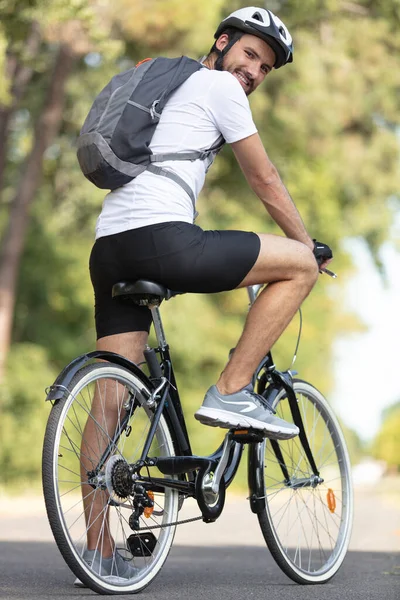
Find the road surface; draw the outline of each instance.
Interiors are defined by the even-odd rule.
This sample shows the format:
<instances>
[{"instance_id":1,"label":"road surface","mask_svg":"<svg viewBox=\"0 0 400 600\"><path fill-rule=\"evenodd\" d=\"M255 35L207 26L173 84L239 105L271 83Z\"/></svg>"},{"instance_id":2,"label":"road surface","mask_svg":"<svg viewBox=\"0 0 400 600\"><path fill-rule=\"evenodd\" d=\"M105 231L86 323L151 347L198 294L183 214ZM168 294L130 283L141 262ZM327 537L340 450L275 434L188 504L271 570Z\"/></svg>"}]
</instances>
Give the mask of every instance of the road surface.
<instances>
[{"instance_id":1,"label":"road surface","mask_svg":"<svg viewBox=\"0 0 400 600\"><path fill-rule=\"evenodd\" d=\"M391 495L390 491L384 495L373 488L357 488L355 496L355 518L350 550L342 567L333 580L323 586L300 586L295 584L282 573L275 563L265 545L256 516L251 513L245 498L228 493L226 508L217 523L207 525L200 521L178 527L173 549L161 573L139 597L166 600L232 600L236 599L301 600L400 600L400 509L399 496ZM89 590L76 589L71 585L74 577L62 559L52 538L41 497L0 497L0 600L85 598L97 596ZM193 501L187 501L180 514L184 518L195 515L196 507Z\"/></svg>"}]
</instances>

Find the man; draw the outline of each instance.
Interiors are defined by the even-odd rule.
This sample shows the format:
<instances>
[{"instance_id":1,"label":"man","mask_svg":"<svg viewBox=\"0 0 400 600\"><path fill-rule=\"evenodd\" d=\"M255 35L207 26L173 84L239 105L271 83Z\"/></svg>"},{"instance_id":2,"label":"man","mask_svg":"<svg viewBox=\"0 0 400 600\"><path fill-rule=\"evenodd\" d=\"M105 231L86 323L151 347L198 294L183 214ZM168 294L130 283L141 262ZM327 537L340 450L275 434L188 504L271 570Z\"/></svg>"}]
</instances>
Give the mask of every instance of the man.
<instances>
[{"instance_id":1,"label":"man","mask_svg":"<svg viewBox=\"0 0 400 600\"><path fill-rule=\"evenodd\" d=\"M256 284L269 284L259 296L249 313L243 333L230 360L215 385L210 388L201 407L194 416L201 422L225 427L250 426L262 430L269 438L278 433L289 438L298 434L297 427L274 416L249 386L253 372L262 358L282 333L317 280L318 266L313 253L314 245L276 169L268 158L252 118L247 96L254 92L272 70L292 61L292 38L284 25L271 11L250 7L235 11L220 24L215 34L216 40L202 68L177 89L166 104L150 146L154 154L208 149L223 136L231 146L248 183L287 237L236 231L203 231L193 223L193 206L188 194L172 180L146 171L127 184L107 194L96 228L96 241L90 258L90 270L95 293L97 349L117 352L138 363L143 360L143 350L147 340L151 317L148 308L121 304L111 298L112 285L122 279L146 278L184 292L218 292ZM162 162L162 165L185 180L197 197L202 187L210 160Z\"/></svg>"},{"instance_id":2,"label":"man","mask_svg":"<svg viewBox=\"0 0 400 600\"><path fill-rule=\"evenodd\" d=\"M146 171L127 184L107 194L96 228L96 241L91 254L90 269L95 295L95 312L98 350L112 351L125 356L137 363L142 362L151 321L151 313L147 308L118 302L111 297L112 285L121 280L149 279L183 292L219 292L256 284L268 284L249 311L244 330L233 354L217 382L208 391L196 417L201 423L227 427L251 427L261 430L268 437L293 437L299 433L296 426L276 417L251 388L250 382L255 368L284 330L318 279L318 266L313 252L314 245L276 169L268 158L252 118L247 96L254 92L270 72L292 61L292 38L284 25L271 11L249 6L236 11L222 21L215 34L215 42L201 69L193 74L172 94L165 107L149 147L154 154L200 151L214 147L222 137L231 145L236 158L249 184L287 237L238 231L204 231L193 223L193 203L187 192L172 179ZM96 506L88 507L88 544L83 558L97 570L101 568L111 574L114 568L101 562L114 555L118 575L127 578L134 576L135 570L119 556L111 537L103 535L101 556L96 550L100 526L97 517L104 508L104 499L99 495ZM197 198L212 160L162 162L162 166L183 179ZM84 434L88 441L94 434L89 419ZM114 408L110 405L106 417L112 422Z\"/></svg>"}]
</instances>

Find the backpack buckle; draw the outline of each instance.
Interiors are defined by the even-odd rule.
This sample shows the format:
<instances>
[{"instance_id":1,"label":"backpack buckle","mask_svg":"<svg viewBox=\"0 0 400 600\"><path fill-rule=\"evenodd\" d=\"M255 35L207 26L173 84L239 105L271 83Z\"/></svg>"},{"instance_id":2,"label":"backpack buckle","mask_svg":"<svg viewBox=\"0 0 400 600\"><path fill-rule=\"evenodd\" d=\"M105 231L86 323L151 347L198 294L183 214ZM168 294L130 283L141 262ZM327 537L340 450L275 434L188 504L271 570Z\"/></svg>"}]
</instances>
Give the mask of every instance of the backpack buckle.
<instances>
[{"instance_id":1,"label":"backpack buckle","mask_svg":"<svg viewBox=\"0 0 400 600\"><path fill-rule=\"evenodd\" d=\"M201 153L200 151L196 159L192 159L195 160L199 160L197 159L203 160L207 159L210 156L211 152L212 151L202 151Z\"/></svg>"},{"instance_id":2,"label":"backpack buckle","mask_svg":"<svg viewBox=\"0 0 400 600\"><path fill-rule=\"evenodd\" d=\"M159 100L155 100L151 106L150 109L150 113L152 120L160 119L161 115L161 114L156 112L156 108L159 103Z\"/></svg>"}]
</instances>

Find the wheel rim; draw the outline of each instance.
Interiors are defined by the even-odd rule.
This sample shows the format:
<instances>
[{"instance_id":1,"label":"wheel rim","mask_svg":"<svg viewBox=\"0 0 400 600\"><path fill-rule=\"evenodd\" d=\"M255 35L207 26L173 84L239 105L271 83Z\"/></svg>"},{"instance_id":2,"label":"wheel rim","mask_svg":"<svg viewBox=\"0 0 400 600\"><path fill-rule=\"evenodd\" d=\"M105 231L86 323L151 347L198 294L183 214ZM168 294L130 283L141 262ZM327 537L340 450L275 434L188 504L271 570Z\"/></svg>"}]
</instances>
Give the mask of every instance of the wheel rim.
<instances>
[{"instance_id":1,"label":"wheel rim","mask_svg":"<svg viewBox=\"0 0 400 600\"><path fill-rule=\"evenodd\" d=\"M297 384L295 386L296 395L310 445L322 482L314 477L298 437L279 443L289 473L289 486L285 483L283 474L269 439L265 443L265 464L264 475L266 499L266 508L270 529L282 557L291 569L300 576L311 581L325 580L333 575L340 566L346 553L350 537L352 518L352 492L349 460L344 440L337 422L325 399L310 386ZM292 418L287 397L281 398L276 399L277 416L290 421ZM306 483L308 487L300 487Z\"/></svg>"},{"instance_id":2,"label":"wheel rim","mask_svg":"<svg viewBox=\"0 0 400 600\"><path fill-rule=\"evenodd\" d=\"M122 497L118 492L110 497L110 483L114 460L132 463L138 460L150 425L149 418L151 414L140 391L144 385L133 376L118 368L108 367L102 369L99 364L97 369L87 372L72 390L63 407L56 433L53 458L56 506L61 526L70 549L81 569L94 581L104 589L114 590L122 587L127 590L141 589L151 581L163 564L173 540L174 527L162 527L151 532L156 538L154 547L151 552L145 540L138 541L143 554L150 552L150 556L132 556L128 538L136 533L129 525L129 518L133 510L133 501L131 496ZM86 532L101 529L96 536L96 549L101 553L110 534L120 555L136 570L129 579L108 579L99 574L101 567L90 568L82 558L86 545ZM154 494L154 510L148 516L142 515L140 519L141 535L149 526L163 525L175 520L177 515L178 495L176 491L166 490L165 494L159 493ZM128 428L121 434L116 444L111 438L114 424L108 422L107 413L103 408L94 417L92 405L95 388L97 392L97 404L104 407L106 397L114 396L118 409L113 413L117 415L116 427L120 427L126 412L127 400L131 399L129 411L131 417ZM149 456L164 456L173 454L173 447L165 421L161 418ZM93 468L107 447L113 448L111 454L100 471L94 488L87 485L81 489L82 480L86 481L84 474L88 469L88 459ZM91 421L97 435L90 437L90 444L83 445L86 421ZM86 498L86 518L81 495ZM152 475L158 477L163 475L153 468ZM95 511L95 502L102 504L102 509ZM112 505L108 505L111 497Z\"/></svg>"}]
</instances>

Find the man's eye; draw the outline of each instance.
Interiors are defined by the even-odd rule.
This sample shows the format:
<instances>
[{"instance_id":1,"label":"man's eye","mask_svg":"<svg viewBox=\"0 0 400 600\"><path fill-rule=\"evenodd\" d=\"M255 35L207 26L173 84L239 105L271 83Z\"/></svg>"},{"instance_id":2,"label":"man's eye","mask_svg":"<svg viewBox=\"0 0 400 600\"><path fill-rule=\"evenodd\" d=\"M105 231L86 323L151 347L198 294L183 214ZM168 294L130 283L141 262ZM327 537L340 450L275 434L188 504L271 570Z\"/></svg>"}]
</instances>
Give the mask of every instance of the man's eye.
<instances>
[{"instance_id":1,"label":"man's eye","mask_svg":"<svg viewBox=\"0 0 400 600\"><path fill-rule=\"evenodd\" d=\"M253 55L251 52L247 51L245 51L247 55L247 56L252 57Z\"/></svg>"}]
</instances>

